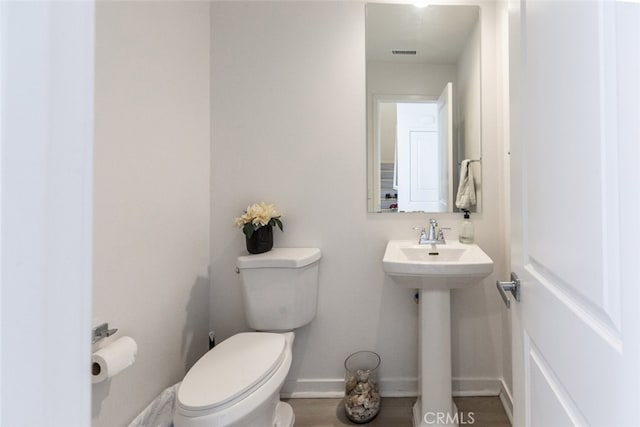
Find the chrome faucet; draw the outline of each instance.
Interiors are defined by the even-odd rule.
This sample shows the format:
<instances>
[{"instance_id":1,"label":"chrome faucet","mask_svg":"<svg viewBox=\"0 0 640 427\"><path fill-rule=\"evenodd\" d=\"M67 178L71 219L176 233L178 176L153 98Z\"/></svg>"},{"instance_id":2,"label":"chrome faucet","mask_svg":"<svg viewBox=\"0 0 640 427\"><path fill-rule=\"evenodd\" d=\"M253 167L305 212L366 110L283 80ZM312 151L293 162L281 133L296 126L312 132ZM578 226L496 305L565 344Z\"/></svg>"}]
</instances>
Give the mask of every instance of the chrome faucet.
<instances>
[{"instance_id":1,"label":"chrome faucet","mask_svg":"<svg viewBox=\"0 0 640 427\"><path fill-rule=\"evenodd\" d=\"M443 227L438 230L437 229L438 224L437 220L432 218L429 225L429 229L428 233L424 227L414 227L414 229L421 231L418 243L419 245L430 244L445 244L446 242L444 237L443 230L448 229Z\"/></svg>"},{"instance_id":2,"label":"chrome faucet","mask_svg":"<svg viewBox=\"0 0 640 427\"><path fill-rule=\"evenodd\" d=\"M437 219L431 218L430 220L428 236L428 240L433 241L433 240L437 240L436 233L436 228L438 225Z\"/></svg>"}]
</instances>

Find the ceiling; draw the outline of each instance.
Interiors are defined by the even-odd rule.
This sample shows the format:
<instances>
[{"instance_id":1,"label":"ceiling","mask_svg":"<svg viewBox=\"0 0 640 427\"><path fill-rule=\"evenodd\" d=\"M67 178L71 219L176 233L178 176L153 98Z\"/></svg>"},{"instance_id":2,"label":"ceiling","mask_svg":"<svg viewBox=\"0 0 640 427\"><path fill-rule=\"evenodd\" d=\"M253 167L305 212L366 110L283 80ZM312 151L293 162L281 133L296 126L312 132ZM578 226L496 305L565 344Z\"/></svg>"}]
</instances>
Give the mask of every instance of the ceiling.
<instances>
[{"instance_id":1,"label":"ceiling","mask_svg":"<svg viewBox=\"0 0 640 427\"><path fill-rule=\"evenodd\" d=\"M436 5L420 8L410 5L369 3L366 7L366 45L367 61L394 61L442 64L455 64L479 18L479 6L462 6ZM392 55L391 50L417 50L417 55Z\"/></svg>"}]
</instances>

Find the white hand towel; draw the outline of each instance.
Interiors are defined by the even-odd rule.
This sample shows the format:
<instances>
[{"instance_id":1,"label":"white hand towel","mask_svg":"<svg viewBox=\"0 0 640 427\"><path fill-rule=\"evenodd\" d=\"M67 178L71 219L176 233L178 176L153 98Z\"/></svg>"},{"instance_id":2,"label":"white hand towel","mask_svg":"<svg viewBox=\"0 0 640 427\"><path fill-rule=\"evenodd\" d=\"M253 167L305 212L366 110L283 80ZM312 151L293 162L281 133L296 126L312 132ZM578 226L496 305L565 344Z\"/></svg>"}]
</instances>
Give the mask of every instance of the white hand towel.
<instances>
[{"instance_id":1,"label":"white hand towel","mask_svg":"<svg viewBox=\"0 0 640 427\"><path fill-rule=\"evenodd\" d=\"M456 200L456 207L460 209L469 209L471 206L476 204L476 196L474 178L470 166L471 160L466 159L461 162L460 169L460 177Z\"/></svg>"}]
</instances>

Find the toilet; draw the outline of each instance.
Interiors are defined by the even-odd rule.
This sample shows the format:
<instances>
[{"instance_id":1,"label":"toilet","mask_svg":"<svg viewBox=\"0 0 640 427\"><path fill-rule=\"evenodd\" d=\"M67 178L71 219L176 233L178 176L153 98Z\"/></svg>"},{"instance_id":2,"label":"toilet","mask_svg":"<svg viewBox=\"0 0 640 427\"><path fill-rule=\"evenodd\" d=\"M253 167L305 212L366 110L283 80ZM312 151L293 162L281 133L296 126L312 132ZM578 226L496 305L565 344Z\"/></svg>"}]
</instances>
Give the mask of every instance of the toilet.
<instances>
[{"instance_id":1,"label":"toilet","mask_svg":"<svg viewBox=\"0 0 640 427\"><path fill-rule=\"evenodd\" d=\"M258 332L239 333L225 340L201 357L186 375L178 390L174 418L174 427L292 427L295 419L293 411L289 404L280 401L280 392L291 365L294 330L311 322L316 315L317 305L318 269L321 252L319 248L275 248L263 254L239 256L235 265L240 276L247 325Z\"/></svg>"}]
</instances>

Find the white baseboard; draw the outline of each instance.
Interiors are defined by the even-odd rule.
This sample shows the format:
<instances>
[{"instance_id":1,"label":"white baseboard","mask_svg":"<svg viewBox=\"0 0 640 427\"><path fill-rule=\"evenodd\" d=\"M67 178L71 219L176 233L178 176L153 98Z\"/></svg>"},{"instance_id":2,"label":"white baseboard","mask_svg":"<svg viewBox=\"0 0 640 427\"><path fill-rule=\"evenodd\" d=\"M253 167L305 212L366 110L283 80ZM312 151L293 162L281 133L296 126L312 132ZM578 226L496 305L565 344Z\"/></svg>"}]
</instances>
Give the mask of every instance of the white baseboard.
<instances>
[{"instance_id":1,"label":"white baseboard","mask_svg":"<svg viewBox=\"0 0 640 427\"><path fill-rule=\"evenodd\" d=\"M454 397L490 396L499 396L501 380L493 378L452 378L452 392Z\"/></svg>"},{"instance_id":2,"label":"white baseboard","mask_svg":"<svg viewBox=\"0 0 640 427\"><path fill-rule=\"evenodd\" d=\"M506 414L512 426L513 424L513 398L510 391L503 380L501 380L501 387L499 397L504 408Z\"/></svg>"},{"instance_id":3,"label":"white baseboard","mask_svg":"<svg viewBox=\"0 0 640 427\"><path fill-rule=\"evenodd\" d=\"M282 388L281 395L284 398L340 398L344 396L344 378L337 379L307 379L287 380ZM382 397L412 397L417 396L417 378L389 378L379 380L379 383Z\"/></svg>"},{"instance_id":4,"label":"white baseboard","mask_svg":"<svg viewBox=\"0 0 640 427\"><path fill-rule=\"evenodd\" d=\"M280 394L282 398L340 398L344 396L344 379L287 379L284 384Z\"/></svg>"},{"instance_id":5,"label":"white baseboard","mask_svg":"<svg viewBox=\"0 0 640 427\"><path fill-rule=\"evenodd\" d=\"M339 378L335 379L294 379L286 381L281 392L282 398L340 398L344 396L344 378ZM502 379L490 378L453 378L452 385L453 396L458 397L481 396L500 396L505 393L507 400L512 401ZM412 397L417 396L418 383L417 378L382 378L379 382L382 397Z\"/></svg>"}]
</instances>

